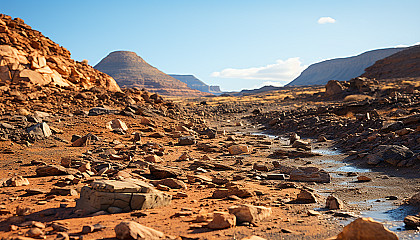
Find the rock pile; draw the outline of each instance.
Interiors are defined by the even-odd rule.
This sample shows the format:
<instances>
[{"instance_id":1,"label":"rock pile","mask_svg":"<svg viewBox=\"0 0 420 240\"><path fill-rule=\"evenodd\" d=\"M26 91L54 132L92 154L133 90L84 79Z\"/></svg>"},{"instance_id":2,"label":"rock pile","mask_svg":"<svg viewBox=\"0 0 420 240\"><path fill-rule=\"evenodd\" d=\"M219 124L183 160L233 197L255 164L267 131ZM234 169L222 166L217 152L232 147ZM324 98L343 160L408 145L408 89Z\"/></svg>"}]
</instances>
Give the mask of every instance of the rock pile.
<instances>
[{"instance_id":1,"label":"rock pile","mask_svg":"<svg viewBox=\"0 0 420 240\"><path fill-rule=\"evenodd\" d=\"M375 99L314 106L279 111L275 111L249 116L250 120L264 125L276 134L288 134L292 132L307 137L327 139L336 141L336 146L347 151L357 151L361 159L372 165L381 164L388 164L396 166L412 166L419 163L420 133L418 126L420 122L420 112L417 107L420 102L420 90L408 92L403 89L394 89L393 92L371 88L371 81L361 78L357 78L347 83L351 89L361 92L375 92ZM327 86L332 85L343 84L342 82L330 82ZM388 114L379 114L378 109Z\"/></svg>"},{"instance_id":2,"label":"rock pile","mask_svg":"<svg viewBox=\"0 0 420 240\"><path fill-rule=\"evenodd\" d=\"M70 58L70 52L43 35L38 31L34 30L21 19L17 18L13 19L9 16L1 14L0 19L0 83L20 83L28 85L57 85L61 87L68 87L85 89L89 89L95 86L99 86L110 91L120 91L119 87L113 78L96 70L85 62L76 62Z\"/></svg>"}]
</instances>

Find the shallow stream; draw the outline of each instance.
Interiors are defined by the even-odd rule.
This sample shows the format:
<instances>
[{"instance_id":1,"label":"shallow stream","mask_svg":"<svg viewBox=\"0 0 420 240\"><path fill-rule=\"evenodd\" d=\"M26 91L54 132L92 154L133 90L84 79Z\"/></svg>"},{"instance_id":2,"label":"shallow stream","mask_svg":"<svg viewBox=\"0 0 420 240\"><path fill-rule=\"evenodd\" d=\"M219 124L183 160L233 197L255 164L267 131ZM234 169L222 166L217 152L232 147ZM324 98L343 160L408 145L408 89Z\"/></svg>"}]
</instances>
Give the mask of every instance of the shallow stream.
<instances>
[{"instance_id":1,"label":"shallow stream","mask_svg":"<svg viewBox=\"0 0 420 240\"><path fill-rule=\"evenodd\" d=\"M347 203L351 205L356 205L362 209L357 215L363 217L370 217L382 223L389 229L393 231L398 235L399 239L420 239L420 235L418 231L407 231L404 226L403 219L408 215L414 215L418 213L416 209L406 205L400 205L401 200L391 200L383 198L381 199L371 199L363 201ZM343 153L335 149L323 148L312 149L312 152L321 154L325 157L321 161L316 158L310 160L313 162L321 163L329 166L324 169L331 174L333 183L334 183L334 179L338 182L334 185L337 186L352 188L358 187L357 183L348 179L347 174L352 172L359 174L372 172L372 170L367 168L363 168L347 163L341 161L335 160L333 156L337 156L343 154ZM318 185L319 195L328 196L335 189L324 189L322 185ZM284 138L280 138L277 136L261 133L253 133L253 135L263 135L271 139L278 139L288 141ZM347 220L343 221L343 225L347 225L354 220L352 217ZM362 186L368 188L386 188L383 186L368 185L370 186ZM331 159L327 157L331 155Z\"/></svg>"}]
</instances>

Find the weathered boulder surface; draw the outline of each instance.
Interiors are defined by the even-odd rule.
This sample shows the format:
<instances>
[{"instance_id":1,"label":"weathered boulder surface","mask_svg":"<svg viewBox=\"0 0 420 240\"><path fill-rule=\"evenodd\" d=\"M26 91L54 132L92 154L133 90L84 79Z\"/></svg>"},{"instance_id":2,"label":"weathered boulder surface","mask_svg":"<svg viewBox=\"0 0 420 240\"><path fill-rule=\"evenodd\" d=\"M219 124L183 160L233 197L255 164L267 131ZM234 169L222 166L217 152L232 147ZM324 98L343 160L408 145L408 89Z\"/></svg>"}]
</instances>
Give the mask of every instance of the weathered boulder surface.
<instances>
[{"instance_id":1,"label":"weathered boulder surface","mask_svg":"<svg viewBox=\"0 0 420 240\"><path fill-rule=\"evenodd\" d=\"M408 202L410 205L419 206L420 206L420 192L417 193L413 195L413 196L409 198Z\"/></svg>"},{"instance_id":2,"label":"weathered boulder surface","mask_svg":"<svg viewBox=\"0 0 420 240\"><path fill-rule=\"evenodd\" d=\"M237 205L229 207L229 213L230 213L236 216L236 218L237 222L241 223L242 222L247 222L252 223L263 220L271 216L272 212L271 208L260 206L255 206L247 204L243 204L245 205Z\"/></svg>"},{"instance_id":3,"label":"weathered boulder surface","mask_svg":"<svg viewBox=\"0 0 420 240\"><path fill-rule=\"evenodd\" d=\"M208 228L213 229L223 229L230 228L236 226L236 216L229 213L223 212L214 212L213 216L213 220L207 225Z\"/></svg>"},{"instance_id":4,"label":"weathered boulder surface","mask_svg":"<svg viewBox=\"0 0 420 240\"><path fill-rule=\"evenodd\" d=\"M334 210L343 208L343 202L338 198L332 195L331 195L327 197L326 202L326 208L331 209L329 210Z\"/></svg>"},{"instance_id":5,"label":"weathered boulder surface","mask_svg":"<svg viewBox=\"0 0 420 240\"><path fill-rule=\"evenodd\" d=\"M343 231L334 238L330 239L343 240L368 240L372 239L391 240L398 240L397 235L386 228L379 222L375 221L371 218L359 218L354 221L348 225L344 227Z\"/></svg>"},{"instance_id":6,"label":"weathered boulder surface","mask_svg":"<svg viewBox=\"0 0 420 240\"><path fill-rule=\"evenodd\" d=\"M376 147L371 155L368 156L368 164L372 165L376 165L384 161L392 165L396 166L402 161L410 158L413 157L414 153L408 148L404 146L394 145L381 145L377 147Z\"/></svg>"},{"instance_id":7,"label":"weathered boulder surface","mask_svg":"<svg viewBox=\"0 0 420 240\"><path fill-rule=\"evenodd\" d=\"M114 230L116 234L117 239L126 240L138 240L143 239L148 240L163 239L165 238L165 234L161 232L151 228L145 226L133 221L123 221L116 226Z\"/></svg>"},{"instance_id":8,"label":"weathered boulder surface","mask_svg":"<svg viewBox=\"0 0 420 240\"><path fill-rule=\"evenodd\" d=\"M97 180L93 182L88 186L83 187L80 194L80 199L77 200L76 208L85 210L86 213L90 213L102 210L108 210L109 208L116 207L126 212L134 210L155 208L169 205L171 201L171 196L161 192L144 182L136 179L126 179L121 181L117 180Z\"/></svg>"},{"instance_id":9,"label":"weathered boulder surface","mask_svg":"<svg viewBox=\"0 0 420 240\"><path fill-rule=\"evenodd\" d=\"M44 176L49 176L64 175L68 174L68 173L67 169L61 166L55 165L47 165L45 166L41 166L36 169L36 175L41 177Z\"/></svg>"},{"instance_id":10,"label":"weathered boulder surface","mask_svg":"<svg viewBox=\"0 0 420 240\"><path fill-rule=\"evenodd\" d=\"M335 80L329 80L325 87L326 89L326 95L334 95L342 93L344 90L344 88L339 81Z\"/></svg>"},{"instance_id":11,"label":"weathered boulder surface","mask_svg":"<svg viewBox=\"0 0 420 240\"><path fill-rule=\"evenodd\" d=\"M294 170L290 172L290 180L295 181L310 182L329 183L331 180L330 174L324 170L323 169L319 169L315 167L298 167L300 168Z\"/></svg>"},{"instance_id":12,"label":"weathered boulder surface","mask_svg":"<svg viewBox=\"0 0 420 240\"><path fill-rule=\"evenodd\" d=\"M247 145L233 145L229 147L228 150L231 155L245 154L249 152L249 149Z\"/></svg>"},{"instance_id":13,"label":"weathered boulder surface","mask_svg":"<svg viewBox=\"0 0 420 240\"><path fill-rule=\"evenodd\" d=\"M292 203L299 203L304 204L317 203L317 199L314 193L311 192L307 190L303 189L301 189L295 200L292 201Z\"/></svg>"},{"instance_id":14,"label":"weathered boulder surface","mask_svg":"<svg viewBox=\"0 0 420 240\"><path fill-rule=\"evenodd\" d=\"M417 230L420 225L420 215L414 216L415 215L410 215L404 218L405 228L408 229L413 229Z\"/></svg>"},{"instance_id":15,"label":"weathered boulder surface","mask_svg":"<svg viewBox=\"0 0 420 240\"><path fill-rule=\"evenodd\" d=\"M35 137L40 138L46 138L52 135L52 133L50 128L47 123L43 122L39 123L38 123L32 126L27 129L27 132Z\"/></svg>"}]
</instances>

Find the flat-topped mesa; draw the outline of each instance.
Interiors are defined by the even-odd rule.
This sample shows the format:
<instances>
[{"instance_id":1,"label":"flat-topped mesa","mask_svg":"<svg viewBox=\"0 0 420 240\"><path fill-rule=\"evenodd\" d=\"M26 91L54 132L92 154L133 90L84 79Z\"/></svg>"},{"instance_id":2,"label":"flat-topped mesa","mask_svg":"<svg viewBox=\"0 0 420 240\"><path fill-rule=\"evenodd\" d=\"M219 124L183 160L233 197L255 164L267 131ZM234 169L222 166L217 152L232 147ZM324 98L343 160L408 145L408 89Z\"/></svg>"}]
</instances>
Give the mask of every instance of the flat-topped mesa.
<instances>
[{"instance_id":1,"label":"flat-topped mesa","mask_svg":"<svg viewBox=\"0 0 420 240\"><path fill-rule=\"evenodd\" d=\"M96 65L95 68L112 76L118 83L122 87L135 87L144 88L149 91L158 93L163 95L176 96L203 96L208 94L189 88L186 83L184 83L164 73L158 69L152 66L135 53L130 51L114 51L109 54Z\"/></svg>"},{"instance_id":2,"label":"flat-topped mesa","mask_svg":"<svg viewBox=\"0 0 420 240\"><path fill-rule=\"evenodd\" d=\"M93 87L100 87L106 90L116 92L121 90L115 80L110 76L95 69L85 61L79 62L73 60L69 51L65 48L60 46L38 31L34 30L21 19L17 18L13 19L9 16L0 13L0 82L2 85L14 84L53 85L57 85L63 87L71 87L75 89L89 89Z\"/></svg>"}]
</instances>

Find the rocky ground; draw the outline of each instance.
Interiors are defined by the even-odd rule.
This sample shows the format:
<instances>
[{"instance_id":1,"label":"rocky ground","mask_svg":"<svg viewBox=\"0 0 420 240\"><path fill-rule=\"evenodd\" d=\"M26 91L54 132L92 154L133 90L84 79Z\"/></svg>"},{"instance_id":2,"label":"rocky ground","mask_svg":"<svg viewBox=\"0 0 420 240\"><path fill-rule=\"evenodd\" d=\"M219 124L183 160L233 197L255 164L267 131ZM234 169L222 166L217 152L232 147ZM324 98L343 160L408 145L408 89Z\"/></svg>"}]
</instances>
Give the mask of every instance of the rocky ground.
<instances>
[{"instance_id":1,"label":"rocky ground","mask_svg":"<svg viewBox=\"0 0 420 240\"><path fill-rule=\"evenodd\" d=\"M240 239L254 235L267 239L325 239L337 235L345 225L360 217L373 217L398 234L401 239L418 239L417 231L405 229L403 220L408 214L413 216L406 221L415 229L418 224L417 210L411 204L418 204L420 198L407 200L419 190L418 161L418 96L416 91L409 95L410 103L393 102L384 106L399 107L398 115L380 104L381 97L369 103L328 100L323 93L308 93L307 87L283 93L243 97L208 98L184 100L177 104L138 90L126 90L122 93L99 93L94 91L68 92L64 89L53 97L69 100L69 107L59 108L59 104L45 105L44 109L17 100L12 90L6 90L2 102L18 102L12 105L6 104L1 116L0 166L0 234L1 238L96 239L124 238L124 234L148 234L154 238L209 239ZM337 114L348 108L366 109L359 112ZM372 118L372 107L359 107L370 106L382 106ZM111 107L96 107L107 102ZM394 125L382 124L393 119ZM261 133L270 133L276 137L265 136ZM355 223L358 232L364 229ZM357 232L349 227L346 232ZM391 145L388 136L395 142Z\"/></svg>"}]
</instances>

